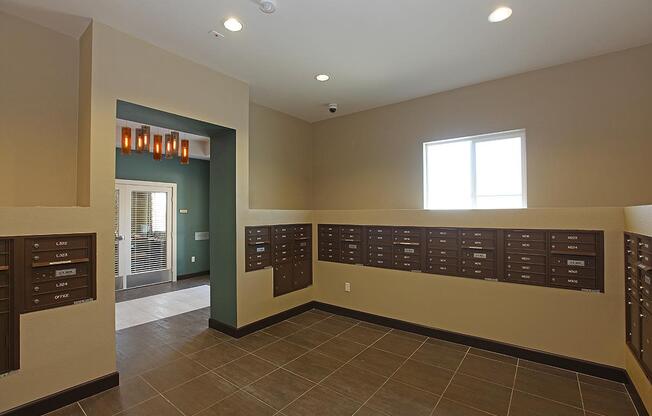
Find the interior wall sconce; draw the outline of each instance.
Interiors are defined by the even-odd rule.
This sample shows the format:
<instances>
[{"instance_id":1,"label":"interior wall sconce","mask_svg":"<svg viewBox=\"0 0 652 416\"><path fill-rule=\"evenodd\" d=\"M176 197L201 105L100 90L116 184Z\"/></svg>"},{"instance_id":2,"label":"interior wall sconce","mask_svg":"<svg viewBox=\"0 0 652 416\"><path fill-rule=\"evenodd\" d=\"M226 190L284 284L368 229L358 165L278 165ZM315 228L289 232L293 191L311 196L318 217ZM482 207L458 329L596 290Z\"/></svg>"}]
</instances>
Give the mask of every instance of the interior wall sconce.
<instances>
[{"instance_id":1,"label":"interior wall sconce","mask_svg":"<svg viewBox=\"0 0 652 416\"><path fill-rule=\"evenodd\" d=\"M163 139L161 135L154 135L154 137L153 141L154 147L153 156L154 160L161 160L162 158L163 144Z\"/></svg>"},{"instance_id":2,"label":"interior wall sconce","mask_svg":"<svg viewBox=\"0 0 652 416\"><path fill-rule=\"evenodd\" d=\"M190 164L189 163L189 140L181 140L180 153L180 160L181 164L186 165Z\"/></svg>"},{"instance_id":3,"label":"interior wall sconce","mask_svg":"<svg viewBox=\"0 0 652 416\"><path fill-rule=\"evenodd\" d=\"M121 148L122 154L127 155L131 154L132 139L131 134L131 128L127 127L123 127L122 129L121 140Z\"/></svg>"}]
</instances>

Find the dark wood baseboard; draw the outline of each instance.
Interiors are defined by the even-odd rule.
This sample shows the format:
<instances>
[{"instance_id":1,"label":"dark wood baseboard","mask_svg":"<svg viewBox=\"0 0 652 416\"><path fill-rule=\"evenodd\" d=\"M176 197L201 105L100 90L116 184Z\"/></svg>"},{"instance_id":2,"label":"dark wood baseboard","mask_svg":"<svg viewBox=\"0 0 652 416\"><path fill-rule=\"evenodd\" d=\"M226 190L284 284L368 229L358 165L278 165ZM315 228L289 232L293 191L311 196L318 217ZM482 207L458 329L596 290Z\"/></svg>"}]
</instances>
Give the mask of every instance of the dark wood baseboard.
<instances>
[{"instance_id":1,"label":"dark wood baseboard","mask_svg":"<svg viewBox=\"0 0 652 416\"><path fill-rule=\"evenodd\" d=\"M117 386L119 385L119 375L117 371L99 378L67 389L9 410L0 414L0 416L30 416L43 415L47 413L63 407Z\"/></svg>"},{"instance_id":2,"label":"dark wood baseboard","mask_svg":"<svg viewBox=\"0 0 652 416\"><path fill-rule=\"evenodd\" d=\"M235 338L240 338L280 322L314 308L314 302L309 302L290 309L238 328L233 327L211 318L209 320L209 327L217 330Z\"/></svg>"},{"instance_id":3,"label":"dark wood baseboard","mask_svg":"<svg viewBox=\"0 0 652 416\"><path fill-rule=\"evenodd\" d=\"M201 271L203 272L189 273L191 274L178 275L177 277L177 281L182 280L189 279L194 277L198 277L208 275L210 275L210 271Z\"/></svg>"}]
</instances>

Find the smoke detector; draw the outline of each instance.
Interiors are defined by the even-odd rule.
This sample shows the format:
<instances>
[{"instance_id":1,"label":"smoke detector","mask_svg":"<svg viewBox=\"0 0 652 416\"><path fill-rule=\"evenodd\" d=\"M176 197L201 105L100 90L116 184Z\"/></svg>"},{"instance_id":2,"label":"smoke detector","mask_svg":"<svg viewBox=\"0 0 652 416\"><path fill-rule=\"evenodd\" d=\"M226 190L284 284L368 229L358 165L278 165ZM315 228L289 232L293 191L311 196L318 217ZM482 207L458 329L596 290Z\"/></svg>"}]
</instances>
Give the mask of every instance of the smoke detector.
<instances>
[{"instance_id":1,"label":"smoke detector","mask_svg":"<svg viewBox=\"0 0 652 416\"><path fill-rule=\"evenodd\" d=\"M270 14L275 12L277 7L277 3L276 0L258 0L260 10L265 13Z\"/></svg>"}]
</instances>

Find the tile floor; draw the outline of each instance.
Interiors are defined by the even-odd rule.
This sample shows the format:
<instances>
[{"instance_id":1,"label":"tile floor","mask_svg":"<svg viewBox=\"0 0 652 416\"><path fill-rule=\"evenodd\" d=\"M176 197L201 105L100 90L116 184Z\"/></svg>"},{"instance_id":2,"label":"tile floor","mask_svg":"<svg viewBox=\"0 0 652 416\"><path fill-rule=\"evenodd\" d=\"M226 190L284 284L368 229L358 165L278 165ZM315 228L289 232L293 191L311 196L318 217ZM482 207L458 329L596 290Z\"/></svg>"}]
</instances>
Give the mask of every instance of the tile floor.
<instances>
[{"instance_id":1,"label":"tile floor","mask_svg":"<svg viewBox=\"0 0 652 416\"><path fill-rule=\"evenodd\" d=\"M184 289L169 292L116 303L115 313L116 317L116 330L120 330L169 317L185 313L210 306L210 286L205 285Z\"/></svg>"},{"instance_id":2,"label":"tile floor","mask_svg":"<svg viewBox=\"0 0 652 416\"><path fill-rule=\"evenodd\" d=\"M206 327L208 308L117 331L118 368L121 375L121 386L54 412L50 416L178 416L182 415L305 416L315 415L342 416L484 416L488 415L587 416L631 416L637 413L623 385L617 383L489 352L366 323L313 310L238 340Z\"/></svg>"}]
</instances>

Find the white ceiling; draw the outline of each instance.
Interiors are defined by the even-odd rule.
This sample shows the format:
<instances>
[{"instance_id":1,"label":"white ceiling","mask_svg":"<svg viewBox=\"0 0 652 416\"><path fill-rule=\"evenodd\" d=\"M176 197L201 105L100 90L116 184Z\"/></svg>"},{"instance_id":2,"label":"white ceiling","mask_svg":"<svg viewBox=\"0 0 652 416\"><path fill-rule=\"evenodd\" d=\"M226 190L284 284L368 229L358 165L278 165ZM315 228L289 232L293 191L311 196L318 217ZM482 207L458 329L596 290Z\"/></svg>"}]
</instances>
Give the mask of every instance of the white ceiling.
<instances>
[{"instance_id":1,"label":"white ceiling","mask_svg":"<svg viewBox=\"0 0 652 416\"><path fill-rule=\"evenodd\" d=\"M278 0L278 11L272 15L261 14L254 0L0 0L5 10L26 16L35 15L45 24L47 11L65 14L52 19L57 30L68 30L78 35L81 23L68 15L92 18L182 56L244 81L251 85L251 97L254 102L312 121L332 117L325 106L332 101L340 104L337 116L518 73L641 45L652 42L652 0ZM489 24L487 15L498 5L509 5L514 11L512 18L504 23ZM227 32L222 25L223 19L234 15L244 23L244 31L237 33ZM331 82L319 83L313 77L322 72L332 74ZM215 28L227 36L218 40L207 33Z\"/></svg>"}]
</instances>

